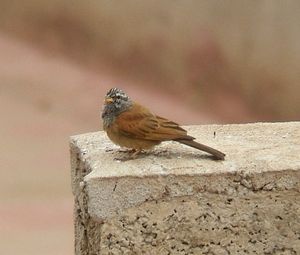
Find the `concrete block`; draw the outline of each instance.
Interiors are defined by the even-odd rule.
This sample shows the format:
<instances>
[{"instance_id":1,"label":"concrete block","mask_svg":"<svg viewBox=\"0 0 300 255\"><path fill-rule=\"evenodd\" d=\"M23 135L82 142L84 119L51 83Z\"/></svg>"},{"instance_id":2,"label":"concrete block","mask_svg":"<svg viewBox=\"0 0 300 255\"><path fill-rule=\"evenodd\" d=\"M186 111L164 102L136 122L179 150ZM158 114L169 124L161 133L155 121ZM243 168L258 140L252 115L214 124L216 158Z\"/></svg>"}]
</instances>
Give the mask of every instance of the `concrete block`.
<instances>
[{"instance_id":1,"label":"concrete block","mask_svg":"<svg viewBox=\"0 0 300 255\"><path fill-rule=\"evenodd\" d=\"M211 125L186 127L191 135L200 142L216 148L226 153L225 161L214 161L208 154L174 142L168 142L156 147L153 151L143 155L137 159L123 162L115 159L123 156L102 131L71 137L72 186L75 200L74 212L75 234L75 250L77 255L98 254L300 254L300 122L288 122L286 123L261 123L234 125Z\"/></svg>"}]
</instances>

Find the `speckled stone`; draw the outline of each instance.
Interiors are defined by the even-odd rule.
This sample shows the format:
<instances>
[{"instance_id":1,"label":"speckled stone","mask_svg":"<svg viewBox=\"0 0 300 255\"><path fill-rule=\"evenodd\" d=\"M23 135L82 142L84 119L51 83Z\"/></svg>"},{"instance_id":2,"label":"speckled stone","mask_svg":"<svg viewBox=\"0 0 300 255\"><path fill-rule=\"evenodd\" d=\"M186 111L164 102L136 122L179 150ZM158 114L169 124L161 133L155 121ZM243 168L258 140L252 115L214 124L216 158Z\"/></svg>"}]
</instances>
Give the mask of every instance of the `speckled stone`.
<instances>
[{"instance_id":1,"label":"speckled stone","mask_svg":"<svg viewBox=\"0 0 300 255\"><path fill-rule=\"evenodd\" d=\"M207 154L174 142L167 142L133 160L119 161L119 157L126 157L126 153L118 152L118 148L111 143L103 132L92 133L71 137L72 186L75 199L75 246L76 254L228 254L300 254L300 122L289 122L285 123L260 123L237 125L211 125L186 127L193 136L200 142L216 148L226 153L225 161L215 161Z\"/></svg>"}]
</instances>

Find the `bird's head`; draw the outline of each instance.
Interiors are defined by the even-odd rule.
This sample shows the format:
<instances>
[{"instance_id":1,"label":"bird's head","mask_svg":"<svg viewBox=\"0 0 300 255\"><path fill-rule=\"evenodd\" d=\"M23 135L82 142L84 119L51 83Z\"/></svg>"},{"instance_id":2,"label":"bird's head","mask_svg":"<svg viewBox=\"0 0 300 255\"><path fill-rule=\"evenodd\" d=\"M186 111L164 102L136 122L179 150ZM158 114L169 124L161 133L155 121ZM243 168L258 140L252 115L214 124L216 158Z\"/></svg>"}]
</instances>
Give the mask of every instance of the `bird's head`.
<instances>
[{"instance_id":1,"label":"bird's head","mask_svg":"<svg viewBox=\"0 0 300 255\"><path fill-rule=\"evenodd\" d=\"M116 116L117 115L131 107L132 103L131 99L127 96L125 92L118 88L111 88L107 93L104 99L104 106L102 114L102 118L106 117L108 115Z\"/></svg>"}]
</instances>

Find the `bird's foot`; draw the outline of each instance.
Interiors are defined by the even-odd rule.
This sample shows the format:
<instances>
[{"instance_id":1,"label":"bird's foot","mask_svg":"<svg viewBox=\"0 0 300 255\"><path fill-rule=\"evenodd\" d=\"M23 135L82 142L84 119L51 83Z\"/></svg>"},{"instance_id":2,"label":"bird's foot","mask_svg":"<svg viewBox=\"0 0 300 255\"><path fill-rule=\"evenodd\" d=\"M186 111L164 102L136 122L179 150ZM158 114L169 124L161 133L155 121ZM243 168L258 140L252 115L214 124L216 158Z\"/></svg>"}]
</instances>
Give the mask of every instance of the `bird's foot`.
<instances>
[{"instance_id":1,"label":"bird's foot","mask_svg":"<svg viewBox=\"0 0 300 255\"><path fill-rule=\"evenodd\" d=\"M133 153L137 150L135 149L129 149L125 148L121 148L117 150L117 152L124 153Z\"/></svg>"},{"instance_id":2,"label":"bird's foot","mask_svg":"<svg viewBox=\"0 0 300 255\"><path fill-rule=\"evenodd\" d=\"M132 154L129 155L124 157L116 158L115 159L115 160L122 161L122 162L136 159L142 151L143 150L130 149L132 150L129 150L125 151ZM124 152L123 150L122 152Z\"/></svg>"}]
</instances>

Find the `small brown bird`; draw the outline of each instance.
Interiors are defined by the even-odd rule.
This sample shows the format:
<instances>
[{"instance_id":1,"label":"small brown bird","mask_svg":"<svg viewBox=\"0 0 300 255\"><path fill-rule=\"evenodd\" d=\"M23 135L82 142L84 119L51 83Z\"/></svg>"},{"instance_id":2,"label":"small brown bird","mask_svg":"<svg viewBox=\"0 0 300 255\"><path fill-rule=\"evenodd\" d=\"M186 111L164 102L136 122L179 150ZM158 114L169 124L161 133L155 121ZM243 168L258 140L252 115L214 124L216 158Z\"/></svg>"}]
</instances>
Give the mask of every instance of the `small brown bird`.
<instances>
[{"instance_id":1,"label":"small brown bird","mask_svg":"<svg viewBox=\"0 0 300 255\"><path fill-rule=\"evenodd\" d=\"M103 127L111 141L120 146L133 149L134 152L132 156L134 157L141 151L145 149L149 149L159 144L164 141L175 141L195 148L206 152L213 155L216 159L223 160L225 156L225 154L217 150L194 141L194 137L187 135L187 131L180 127L177 123L151 113L148 109L133 101L120 89L116 88L112 88L106 93L102 115L103 123Z\"/></svg>"}]
</instances>

